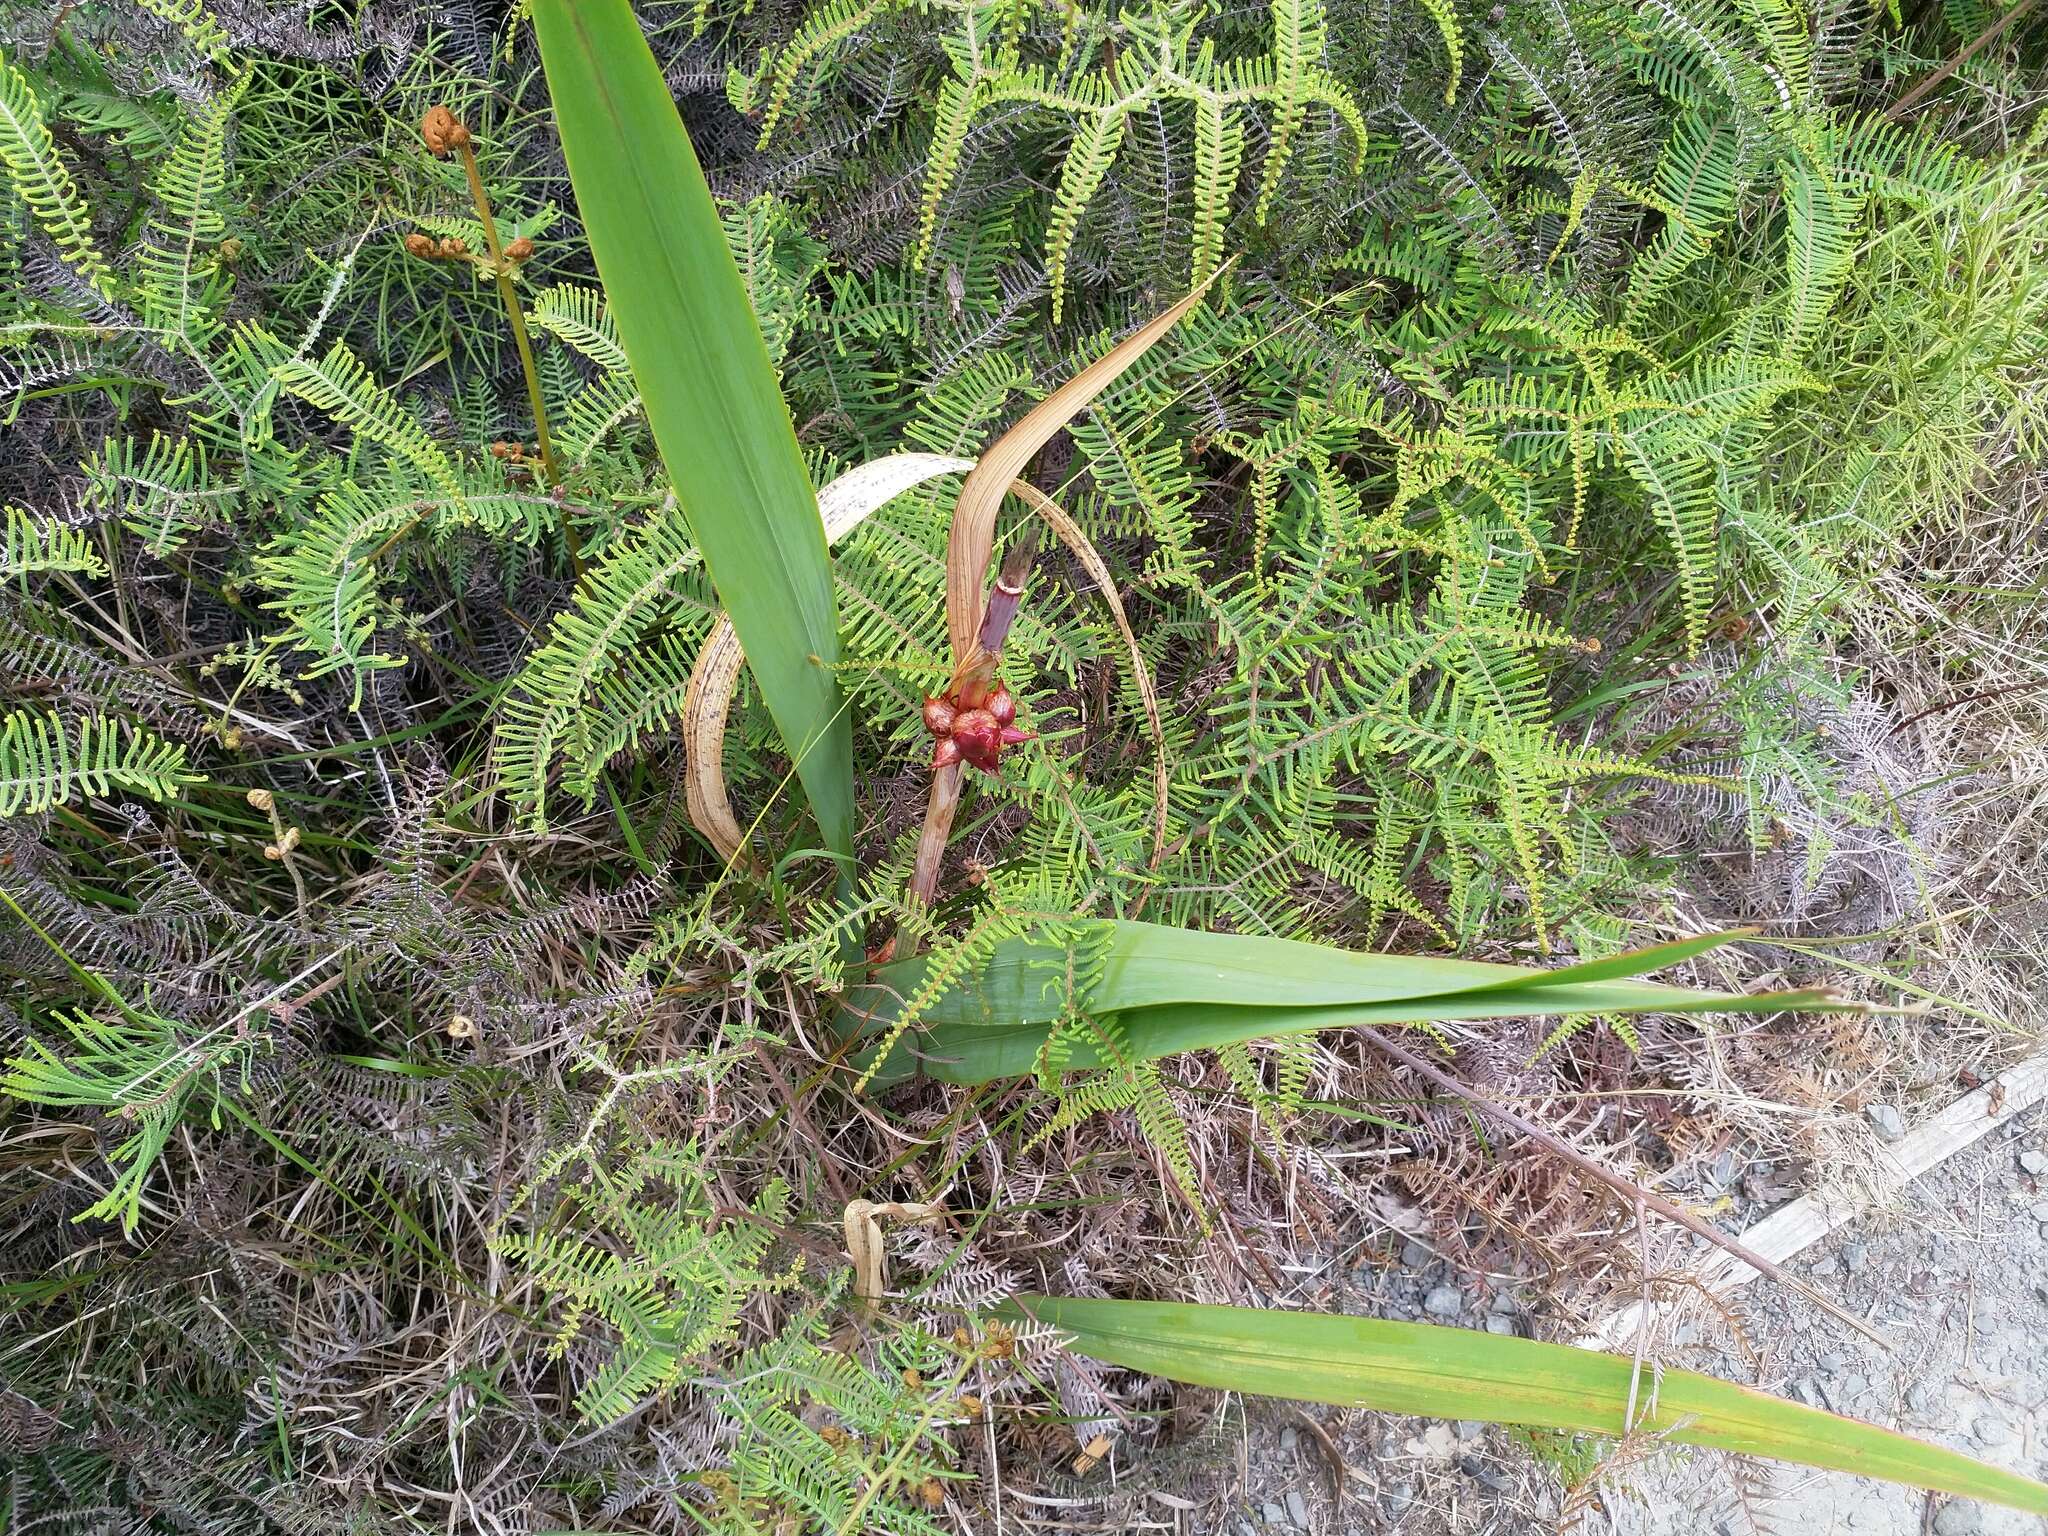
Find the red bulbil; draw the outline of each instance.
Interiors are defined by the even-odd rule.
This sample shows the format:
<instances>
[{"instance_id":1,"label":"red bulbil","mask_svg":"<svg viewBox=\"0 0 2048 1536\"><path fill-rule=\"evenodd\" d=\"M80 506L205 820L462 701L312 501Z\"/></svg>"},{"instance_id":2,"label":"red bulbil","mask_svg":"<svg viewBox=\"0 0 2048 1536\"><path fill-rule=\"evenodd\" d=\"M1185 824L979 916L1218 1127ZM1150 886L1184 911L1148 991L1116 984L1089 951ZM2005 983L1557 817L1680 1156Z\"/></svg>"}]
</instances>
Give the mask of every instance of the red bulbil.
<instances>
[{"instance_id":1,"label":"red bulbil","mask_svg":"<svg viewBox=\"0 0 2048 1536\"><path fill-rule=\"evenodd\" d=\"M922 714L927 731L936 739L932 764L934 770L962 761L989 774L997 773L1003 748L1031 739L1033 734L1014 727L1015 703L1007 691L999 686L991 693L983 707L965 708L953 697L926 698Z\"/></svg>"}]
</instances>

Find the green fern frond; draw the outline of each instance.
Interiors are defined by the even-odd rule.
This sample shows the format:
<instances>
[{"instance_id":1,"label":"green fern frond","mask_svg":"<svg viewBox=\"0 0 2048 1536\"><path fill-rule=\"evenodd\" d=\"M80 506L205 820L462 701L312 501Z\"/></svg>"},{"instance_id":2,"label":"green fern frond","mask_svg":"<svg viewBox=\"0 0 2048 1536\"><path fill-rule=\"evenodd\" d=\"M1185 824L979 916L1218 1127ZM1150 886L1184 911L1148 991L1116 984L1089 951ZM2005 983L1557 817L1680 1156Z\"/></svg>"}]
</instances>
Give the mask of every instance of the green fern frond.
<instances>
[{"instance_id":1,"label":"green fern frond","mask_svg":"<svg viewBox=\"0 0 2048 1536\"><path fill-rule=\"evenodd\" d=\"M4 164L12 190L56 246L66 262L104 299L112 300L116 292L115 276L93 242L91 216L56 148L40 102L26 75L0 52L0 164Z\"/></svg>"},{"instance_id":2,"label":"green fern frond","mask_svg":"<svg viewBox=\"0 0 2048 1536\"><path fill-rule=\"evenodd\" d=\"M1186 1121L1172 1103L1159 1060L1133 1061L1116 1018L1096 1018L1077 1012L1070 1014L1055 1033L1085 1038L1099 1056L1118 1065L1064 1079L1058 1084L1056 1110L1026 1144L1030 1148L1101 1113L1131 1112L1148 1145L1159 1154L1174 1185L1207 1230L1209 1220L1190 1146Z\"/></svg>"},{"instance_id":3,"label":"green fern frond","mask_svg":"<svg viewBox=\"0 0 2048 1536\"><path fill-rule=\"evenodd\" d=\"M23 1042L23 1053L7 1060L0 1081L0 1093L26 1103L98 1110L134 1127L106 1156L117 1172L102 1196L73 1219L115 1218L131 1236L140 1219L144 1189L193 1100L203 1094L218 1096L222 1070L251 1050L246 1038L230 1035L212 1040L187 1040L177 1024L154 1013L122 1004L114 997L122 1016L111 1021L81 1010L56 1014L52 1021L67 1037L60 1048L33 1034Z\"/></svg>"},{"instance_id":4,"label":"green fern frond","mask_svg":"<svg viewBox=\"0 0 2048 1536\"><path fill-rule=\"evenodd\" d=\"M388 616L378 609L379 578L405 561L403 542L411 534L445 534L457 529L474 529L521 544L535 544L552 524L558 508L551 498L480 473L454 497L399 473L379 480L340 479L302 522L283 531L261 551L254 566L257 579L278 595L264 605L289 620L293 644L311 655L308 677L345 669L356 672L356 699L359 703L365 671L400 665L402 657L370 650Z\"/></svg>"},{"instance_id":5,"label":"green fern frond","mask_svg":"<svg viewBox=\"0 0 2048 1536\"><path fill-rule=\"evenodd\" d=\"M816 277L825 264L826 248L811 238L790 206L772 195L763 194L744 205L728 209L721 221L771 360L779 368L787 355L794 332L814 319L819 306L813 290Z\"/></svg>"},{"instance_id":6,"label":"green fern frond","mask_svg":"<svg viewBox=\"0 0 2048 1536\"><path fill-rule=\"evenodd\" d=\"M552 335L585 357L606 374L628 375L631 369L601 290L580 284L565 283L552 286L532 296L525 315L534 328Z\"/></svg>"},{"instance_id":7,"label":"green fern frond","mask_svg":"<svg viewBox=\"0 0 2048 1536\"><path fill-rule=\"evenodd\" d=\"M244 492L239 484L215 482L205 444L197 439L151 433L146 439L131 435L109 437L84 463L85 487L81 502L88 511L116 520L143 540L150 553L161 555L177 549L194 530L225 523Z\"/></svg>"},{"instance_id":8,"label":"green fern frond","mask_svg":"<svg viewBox=\"0 0 2048 1536\"><path fill-rule=\"evenodd\" d=\"M205 781L187 768L185 748L125 722L115 724L102 717L85 717L72 724L55 715L22 708L0 718L0 817L35 815L87 795L103 797L121 790L159 801L173 799L185 787Z\"/></svg>"},{"instance_id":9,"label":"green fern frond","mask_svg":"<svg viewBox=\"0 0 2048 1536\"><path fill-rule=\"evenodd\" d=\"M1635 198L1663 214L1664 222L1647 251L1630 266L1623 324L1635 328L1687 270L1700 260L1734 211L1737 193L1738 134L1732 126L1711 122L1698 113L1686 113L1676 121L1659 159L1654 192L1633 191Z\"/></svg>"},{"instance_id":10,"label":"green fern frond","mask_svg":"<svg viewBox=\"0 0 2048 1536\"><path fill-rule=\"evenodd\" d=\"M137 257L135 282L145 322L196 352L216 335L232 285L227 266L217 256L226 225L219 205L227 184L226 137L246 76L235 88L218 94L184 118L174 147L153 184L157 201Z\"/></svg>"},{"instance_id":11,"label":"green fern frond","mask_svg":"<svg viewBox=\"0 0 2048 1536\"><path fill-rule=\"evenodd\" d=\"M1112 64L1082 76L1019 61L1013 51L1001 51L968 67L956 61L961 77L941 84L926 165L915 261L930 262L940 212L959 174L967 136L975 121L1006 105L1054 115L1072 126L1046 223L1045 251L1056 319L1064 310L1067 271L1079 222L1105 183L1125 143L1127 122L1173 103L1189 103L1195 109L1194 200L1199 271L1202 250L1220 246L1221 229L1239 173L1243 137L1234 115L1245 107L1263 107L1271 117L1254 218L1264 224L1310 107L1329 110L1353 141L1355 165L1364 155L1367 125L1351 91L1324 68L1325 20L1322 0L1272 0L1273 45L1266 56L1221 60L1214 39L1195 40L1200 14L1166 7L1121 15L1130 40Z\"/></svg>"},{"instance_id":12,"label":"green fern frond","mask_svg":"<svg viewBox=\"0 0 2048 1536\"><path fill-rule=\"evenodd\" d=\"M356 432L360 440L374 443L401 459L450 502L461 503L465 491L452 463L412 412L378 382L347 343L338 341L318 361L294 355L274 367L273 376L282 388L322 410Z\"/></svg>"},{"instance_id":13,"label":"green fern frond","mask_svg":"<svg viewBox=\"0 0 2048 1536\"><path fill-rule=\"evenodd\" d=\"M1836 166L1817 145L1803 146L1783 166L1783 188L1786 213L1785 258L1787 276L1783 352L1791 360L1803 357L1847 278L1863 204L1843 183Z\"/></svg>"},{"instance_id":14,"label":"green fern frond","mask_svg":"<svg viewBox=\"0 0 2048 1536\"><path fill-rule=\"evenodd\" d=\"M788 1191L773 1180L740 1221L718 1215L704 1158L697 1146L657 1142L618 1163L588 1149L578 1155L584 1175L559 1186L560 1205L546 1228L502 1233L495 1246L527 1271L540 1293L564 1311L558 1351L595 1319L611 1334L608 1358L583 1384L574 1401L584 1422L609 1425L663 1390L737 1336L741 1312L756 1296L787 1288L799 1271L772 1272L763 1266L775 1228L787 1211Z\"/></svg>"},{"instance_id":15,"label":"green fern frond","mask_svg":"<svg viewBox=\"0 0 2048 1536\"><path fill-rule=\"evenodd\" d=\"M225 31L207 10L203 0L135 0L141 8L175 27L192 47L203 56L216 63L225 62L232 44Z\"/></svg>"},{"instance_id":16,"label":"green fern frond","mask_svg":"<svg viewBox=\"0 0 2048 1536\"><path fill-rule=\"evenodd\" d=\"M761 126L756 148L766 148L784 117L798 80L816 59L839 46L884 13L909 5L913 0L831 0L810 10L782 49L764 57L756 74L748 82L744 97L747 111L758 106Z\"/></svg>"},{"instance_id":17,"label":"green fern frond","mask_svg":"<svg viewBox=\"0 0 2048 1536\"><path fill-rule=\"evenodd\" d=\"M1647 495L1652 512L1663 529L1677 567L1688 654L1696 654L1703 645L1710 616L1718 566L1718 529L1719 505L1711 472L1703 463L1667 460L1652 451L1639 436L1629 435L1622 440L1622 466Z\"/></svg>"},{"instance_id":18,"label":"green fern frond","mask_svg":"<svg viewBox=\"0 0 2048 1536\"><path fill-rule=\"evenodd\" d=\"M1445 45L1449 67L1443 98L1446 105L1453 104L1462 75L1464 48L1461 30L1452 0L1418 0L1424 10L1435 24Z\"/></svg>"},{"instance_id":19,"label":"green fern frond","mask_svg":"<svg viewBox=\"0 0 2048 1536\"><path fill-rule=\"evenodd\" d=\"M1238 184L1244 144L1244 130L1237 117L1214 96L1202 96L1195 101L1194 247L1189 283L1196 287L1214 272L1221 260L1232 189Z\"/></svg>"},{"instance_id":20,"label":"green fern frond","mask_svg":"<svg viewBox=\"0 0 2048 1536\"><path fill-rule=\"evenodd\" d=\"M1045 243L1055 325L1059 323L1062 311L1068 260L1082 211L1095 196L1109 170L1122 141L1125 117L1120 111L1107 111L1082 120L1065 157L1046 229Z\"/></svg>"},{"instance_id":21,"label":"green fern frond","mask_svg":"<svg viewBox=\"0 0 2048 1536\"><path fill-rule=\"evenodd\" d=\"M104 561L83 530L38 517L11 504L0 510L5 525L0 527L0 578L47 572L70 572L104 577L108 571Z\"/></svg>"},{"instance_id":22,"label":"green fern frond","mask_svg":"<svg viewBox=\"0 0 2048 1536\"><path fill-rule=\"evenodd\" d=\"M701 600L692 608L678 593L678 583L702 563L683 518L670 502L641 528L616 542L587 574L571 607L556 618L544 643L518 672L496 728L492 756L500 787L531 826L545 827L549 788L559 758L566 758L576 782L588 786L611 752L635 738L656 697L681 711L670 645L640 656L640 664L664 669L664 683L655 696L642 692L644 674L623 670L625 659L644 646L660 625L682 622L684 639L698 639L709 629L710 609Z\"/></svg>"},{"instance_id":23,"label":"green fern frond","mask_svg":"<svg viewBox=\"0 0 2048 1536\"><path fill-rule=\"evenodd\" d=\"M558 449L568 462L579 464L590 459L629 424L644 414L641 396L630 374L604 374L577 392L558 421L554 434Z\"/></svg>"}]
</instances>

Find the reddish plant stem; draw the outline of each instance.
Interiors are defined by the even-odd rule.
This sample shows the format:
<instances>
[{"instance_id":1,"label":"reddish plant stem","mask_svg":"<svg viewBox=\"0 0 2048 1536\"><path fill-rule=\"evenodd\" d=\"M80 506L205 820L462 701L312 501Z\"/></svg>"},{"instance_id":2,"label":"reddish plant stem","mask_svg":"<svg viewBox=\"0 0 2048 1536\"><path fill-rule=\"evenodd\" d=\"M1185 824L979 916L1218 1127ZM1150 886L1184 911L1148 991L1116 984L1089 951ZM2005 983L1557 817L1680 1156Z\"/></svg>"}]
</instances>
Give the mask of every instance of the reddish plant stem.
<instances>
[{"instance_id":1,"label":"reddish plant stem","mask_svg":"<svg viewBox=\"0 0 2048 1536\"><path fill-rule=\"evenodd\" d=\"M2038 0L2022 0L1984 30L1969 44L1933 71L1884 113L1888 122L1900 122L1930 93L1942 84L1981 50L2001 36L2033 8Z\"/></svg>"},{"instance_id":2,"label":"reddish plant stem","mask_svg":"<svg viewBox=\"0 0 2048 1536\"><path fill-rule=\"evenodd\" d=\"M961 794L962 765L956 762L934 770L928 801L927 812L917 851L916 861L908 892L912 903L928 905L935 893L940 869Z\"/></svg>"},{"instance_id":3,"label":"reddish plant stem","mask_svg":"<svg viewBox=\"0 0 2048 1536\"><path fill-rule=\"evenodd\" d=\"M959 708L983 707L993 687L1001 649L1021 604L1025 585L1035 554L1035 540L1027 533L1007 552L987 597L975 650L956 675L951 691Z\"/></svg>"},{"instance_id":4,"label":"reddish plant stem","mask_svg":"<svg viewBox=\"0 0 2048 1536\"><path fill-rule=\"evenodd\" d=\"M1035 540L1028 532L1007 552L988 596L975 650L955 675L952 691L955 703L963 708L982 707L993 687L1000 650L1020 607L1029 570L1035 555ZM962 789L962 765L957 762L935 769L908 894L912 903L929 905L934 895Z\"/></svg>"}]
</instances>

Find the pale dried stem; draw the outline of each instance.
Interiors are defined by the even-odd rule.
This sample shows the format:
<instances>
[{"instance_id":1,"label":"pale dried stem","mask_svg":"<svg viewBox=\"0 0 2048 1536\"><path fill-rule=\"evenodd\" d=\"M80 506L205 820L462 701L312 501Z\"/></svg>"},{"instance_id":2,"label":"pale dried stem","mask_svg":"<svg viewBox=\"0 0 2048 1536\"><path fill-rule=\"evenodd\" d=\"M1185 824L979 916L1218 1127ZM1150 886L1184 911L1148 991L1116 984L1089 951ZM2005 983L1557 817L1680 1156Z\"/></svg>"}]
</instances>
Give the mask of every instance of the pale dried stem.
<instances>
[{"instance_id":1,"label":"pale dried stem","mask_svg":"<svg viewBox=\"0 0 2048 1536\"><path fill-rule=\"evenodd\" d=\"M1040 448L1084 410L1181 320L1231 264L1226 263L1175 305L1155 317L1040 401L988 449L962 486L949 536L947 556L947 617L957 679L979 660L981 623L988 610L983 598L983 576L992 553L997 516L1002 500ZM928 903L960 794L958 780L935 772L909 898L913 903Z\"/></svg>"},{"instance_id":2,"label":"pale dried stem","mask_svg":"<svg viewBox=\"0 0 2048 1536\"><path fill-rule=\"evenodd\" d=\"M962 764L954 763L936 769L933 774L925 820L917 850L916 860L908 892L911 902L928 905L936 890L938 878L961 794Z\"/></svg>"}]
</instances>

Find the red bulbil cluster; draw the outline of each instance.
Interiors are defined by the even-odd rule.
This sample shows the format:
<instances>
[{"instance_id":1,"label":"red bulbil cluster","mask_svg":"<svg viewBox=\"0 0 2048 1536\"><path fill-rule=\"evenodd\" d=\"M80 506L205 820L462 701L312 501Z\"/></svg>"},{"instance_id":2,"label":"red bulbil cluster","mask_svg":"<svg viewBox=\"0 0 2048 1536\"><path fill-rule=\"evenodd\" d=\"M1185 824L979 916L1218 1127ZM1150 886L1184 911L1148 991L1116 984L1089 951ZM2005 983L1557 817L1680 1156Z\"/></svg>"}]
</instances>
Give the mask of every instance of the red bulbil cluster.
<instances>
[{"instance_id":1,"label":"red bulbil cluster","mask_svg":"<svg viewBox=\"0 0 2048 1536\"><path fill-rule=\"evenodd\" d=\"M931 764L935 770L959 761L995 775L1003 748L1031 739L1033 734L1014 727L1015 704L1005 688L998 685L980 707L962 707L956 697L945 696L926 698L923 708L923 723L936 741Z\"/></svg>"}]
</instances>

